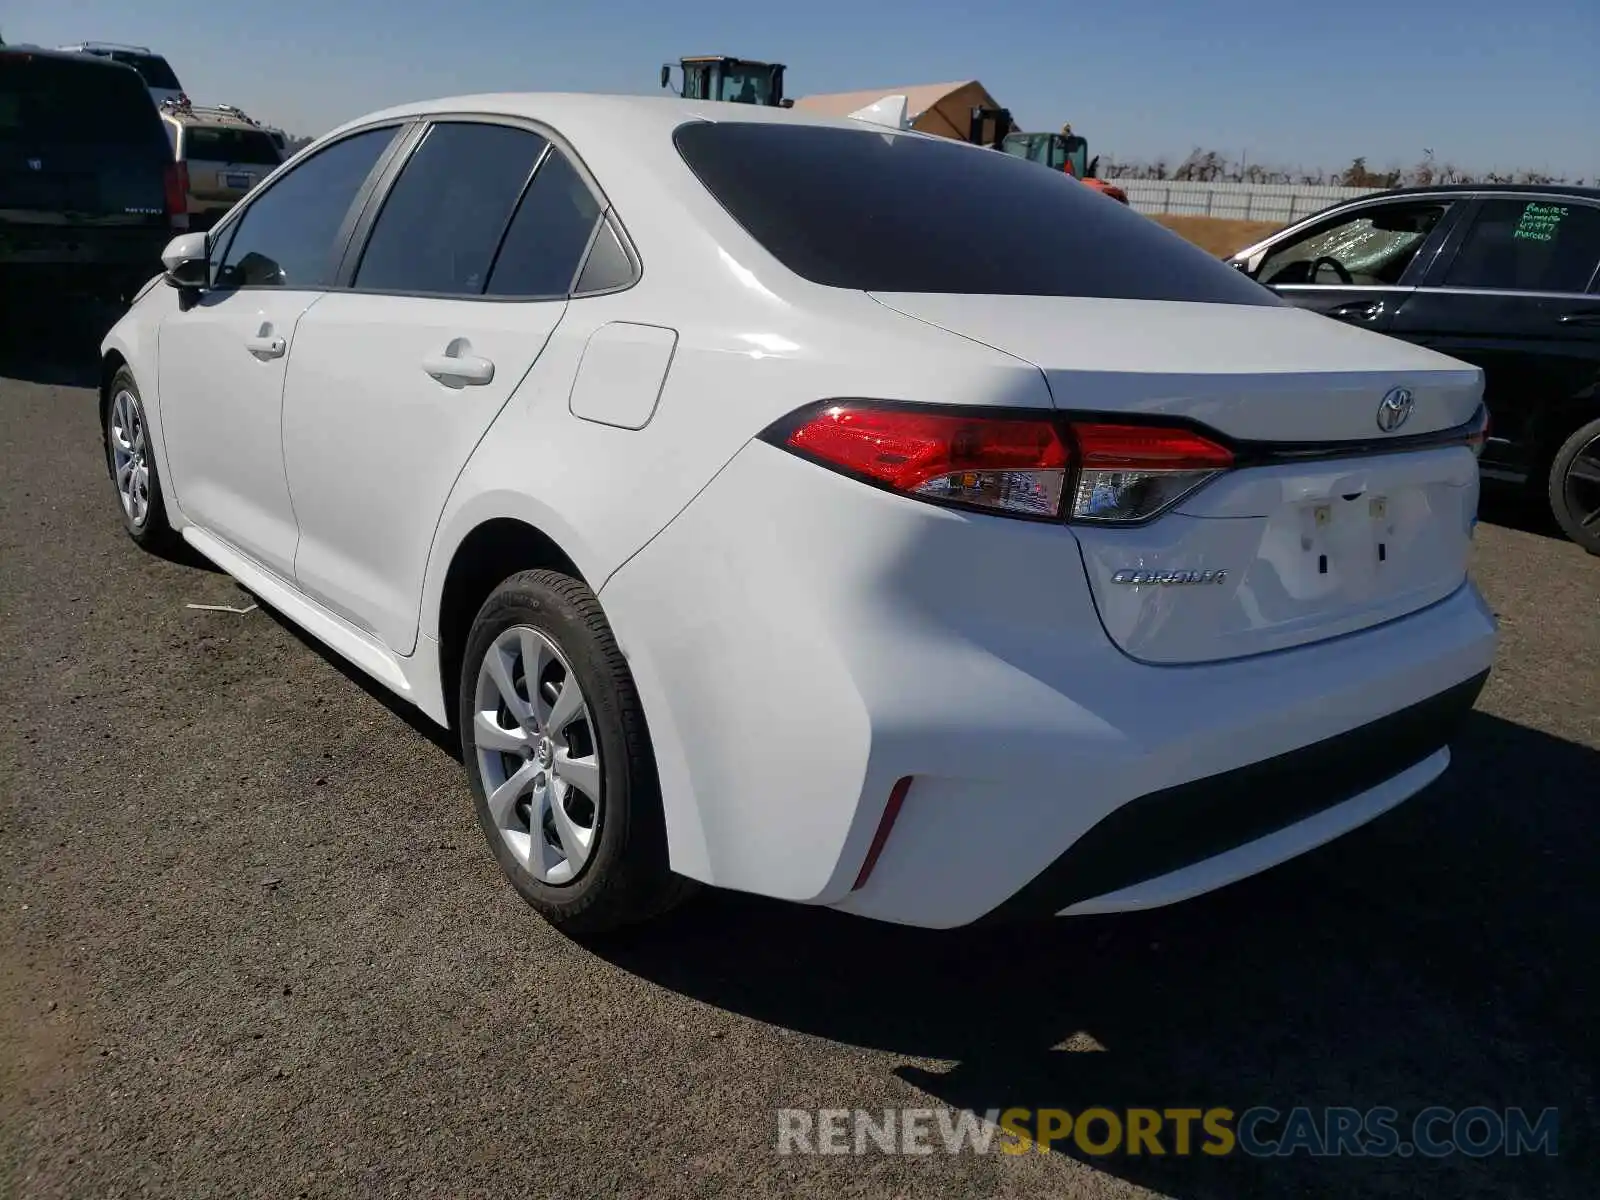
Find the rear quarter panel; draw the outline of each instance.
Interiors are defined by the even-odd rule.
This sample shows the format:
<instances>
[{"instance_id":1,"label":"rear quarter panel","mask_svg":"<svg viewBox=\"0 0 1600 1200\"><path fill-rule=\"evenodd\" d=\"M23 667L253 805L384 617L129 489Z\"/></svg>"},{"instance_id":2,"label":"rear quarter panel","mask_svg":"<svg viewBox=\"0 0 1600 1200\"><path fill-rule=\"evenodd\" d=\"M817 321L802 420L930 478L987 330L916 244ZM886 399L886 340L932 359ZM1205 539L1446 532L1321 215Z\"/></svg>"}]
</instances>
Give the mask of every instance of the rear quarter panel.
<instances>
[{"instance_id":1,"label":"rear quarter panel","mask_svg":"<svg viewBox=\"0 0 1600 1200\"><path fill-rule=\"evenodd\" d=\"M626 292L573 300L536 365L473 454L443 511L422 595L422 632L436 638L443 582L457 546L483 521L502 516L525 520L557 541L596 590L632 555L664 528L743 446L774 420L817 400L846 396L1050 408L1049 392L1038 370L1011 357L888 311L863 295L818 288L803 300L786 281L767 289L751 268L714 248L693 268L641 247L646 277ZM647 425L631 430L576 416L569 406L585 349L595 331L616 321L674 330L677 342ZM638 397L623 406L650 409L650 398Z\"/></svg>"}]
</instances>

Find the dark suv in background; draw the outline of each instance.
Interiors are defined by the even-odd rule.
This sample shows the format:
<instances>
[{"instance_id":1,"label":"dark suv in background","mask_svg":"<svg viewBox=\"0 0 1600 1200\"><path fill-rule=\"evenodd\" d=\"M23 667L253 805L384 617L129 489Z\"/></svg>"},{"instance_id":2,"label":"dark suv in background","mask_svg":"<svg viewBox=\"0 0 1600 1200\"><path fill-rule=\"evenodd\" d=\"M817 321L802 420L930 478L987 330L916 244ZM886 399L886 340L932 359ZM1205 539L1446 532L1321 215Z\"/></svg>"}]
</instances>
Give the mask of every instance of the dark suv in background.
<instances>
[{"instance_id":1,"label":"dark suv in background","mask_svg":"<svg viewBox=\"0 0 1600 1200\"><path fill-rule=\"evenodd\" d=\"M1313 215L1232 256L1233 264L1295 305L1429 347L1483 368L1491 426L1481 465L1484 477L1525 484L1548 503L1566 534L1591 553L1600 554L1600 189L1562 186L1464 185L1396 190L1348 201Z\"/></svg>"},{"instance_id":2,"label":"dark suv in background","mask_svg":"<svg viewBox=\"0 0 1600 1200\"><path fill-rule=\"evenodd\" d=\"M85 294L108 300L124 300L161 269L160 256L175 230L187 229L187 188L141 76L132 68L104 58L12 45L0 45L0 292L7 307L31 306L40 294Z\"/></svg>"}]
</instances>

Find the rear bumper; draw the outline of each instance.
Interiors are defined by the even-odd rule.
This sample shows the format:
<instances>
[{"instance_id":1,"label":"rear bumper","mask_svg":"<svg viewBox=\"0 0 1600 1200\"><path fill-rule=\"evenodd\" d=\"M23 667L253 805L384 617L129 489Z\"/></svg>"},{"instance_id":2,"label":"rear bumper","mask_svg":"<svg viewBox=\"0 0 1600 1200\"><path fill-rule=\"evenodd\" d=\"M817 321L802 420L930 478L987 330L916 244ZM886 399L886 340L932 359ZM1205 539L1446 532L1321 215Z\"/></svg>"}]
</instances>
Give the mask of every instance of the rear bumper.
<instances>
[{"instance_id":1,"label":"rear bumper","mask_svg":"<svg viewBox=\"0 0 1600 1200\"><path fill-rule=\"evenodd\" d=\"M0 270L11 285L43 288L68 287L97 281L113 275L119 278L146 278L161 271L161 255L173 233L166 222L144 226L77 226L65 224L34 224L0 219Z\"/></svg>"},{"instance_id":2,"label":"rear bumper","mask_svg":"<svg viewBox=\"0 0 1600 1200\"><path fill-rule=\"evenodd\" d=\"M1128 658L1108 640L1091 601L1077 541L1068 527L959 514L867 488L767 446L752 443L656 538L606 582L600 595L639 686L657 755L674 868L711 883L903 923L946 928L1016 911L1061 911L1144 886L1105 908L1166 902L1255 872L1353 827L1427 784L1448 761L1440 751L1481 685L1495 650L1495 622L1470 583L1423 611L1344 637L1221 663L1157 667ZM913 781L869 877L855 886L897 781Z\"/></svg>"},{"instance_id":3,"label":"rear bumper","mask_svg":"<svg viewBox=\"0 0 1600 1200\"><path fill-rule=\"evenodd\" d=\"M1489 677L1486 670L1434 696L1342 734L1279 755L1132 799L1095 824L1040 874L989 915L990 919L1154 907L1250 874L1309 849L1383 812L1438 776L1448 764L1447 750Z\"/></svg>"}]
</instances>

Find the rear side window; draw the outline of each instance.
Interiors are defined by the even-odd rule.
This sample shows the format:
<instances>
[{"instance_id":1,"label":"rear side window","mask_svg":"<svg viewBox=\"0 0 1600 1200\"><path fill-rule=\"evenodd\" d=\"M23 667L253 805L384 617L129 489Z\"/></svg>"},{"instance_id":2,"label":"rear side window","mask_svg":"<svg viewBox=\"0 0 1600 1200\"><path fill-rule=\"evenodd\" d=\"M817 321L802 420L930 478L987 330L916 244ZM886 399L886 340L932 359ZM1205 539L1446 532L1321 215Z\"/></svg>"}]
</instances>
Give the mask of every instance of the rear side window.
<instances>
[{"instance_id":1,"label":"rear side window","mask_svg":"<svg viewBox=\"0 0 1600 1200\"><path fill-rule=\"evenodd\" d=\"M1484 200L1443 280L1443 286L1545 292L1584 292L1600 261L1600 208L1553 197L1549 199Z\"/></svg>"},{"instance_id":2,"label":"rear side window","mask_svg":"<svg viewBox=\"0 0 1600 1200\"><path fill-rule=\"evenodd\" d=\"M789 269L814 282L844 288L902 292L1108 297L1271 305L1282 303L1270 291L1147 219L1058 172L1017 157L917 135L787 124L698 122L681 126L674 135L679 152L707 189L748 232Z\"/></svg>"},{"instance_id":3,"label":"rear side window","mask_svg":"<svg viewBox=\"0 0 1600 1200\"><path fill-rule=\"evenodd\" d=\"M87 146L144 145L160 151L161 121L137 73L97 59L72 60L0 49L0 142L26 144L42 150L53 144Z\"/></svg>"},{"instance_id":4,"label":"rear side window","mask_svg":"<svg viewBox=\"0 0 1600 1200\"><path fill-rule=\"evenodd\" d=\"M352 204L371 171L395 135L394 127L368 130L343 139L294 167L251 203L236 223L215 275L217 287L264 286L315 288L327 286L332 279L334 244Z\"/></svg>"},{"instance_id":5,"label":"rear side window","mask_svg":"<svg viewBox=\"0 0 1600 1200\"><path fill-rule=\"evenodd\" d=\"M635 277L635 267L611 222L603 222L596 236L580 277L574 289L579 294L593 293L621 288L631 284Z\"/></svg>"},{"instance_id":6,"label":"rear side window","mask_svg":"<svg viewBox=\"0 0 1600 1200\"><path fill-rule=\"evenodd\" d=\"M566 296L600 214L600 204L566 156L553 149L529 186L508 229L489 279L487 294L510 297Z\"/></svg>"},{"instance_id":7,"label":"rear side window","mask_svg":"<svg viewBox=\"0 0 1600 1200\"><path fill-rule=\"evenodd\" d=\"M276 144L268 134L262 131L245 129L190 126L184 133L184 153L186 160L192 161L260 165L277 165L281 160Z\"/></svg>"},{"instance_id":8,"label":"rear side window","mask_svg":"<svg viewBox=\"0 0 1600 1200\"><path fill-rule=\"evenodd\" d=\"M372 231L353 282L357 288L418 293L476 296L483 292L498 245L527 182L548 142L529 131L494 124L440 123L431 128L390 191Z\"/></svg>"}]
</instances>

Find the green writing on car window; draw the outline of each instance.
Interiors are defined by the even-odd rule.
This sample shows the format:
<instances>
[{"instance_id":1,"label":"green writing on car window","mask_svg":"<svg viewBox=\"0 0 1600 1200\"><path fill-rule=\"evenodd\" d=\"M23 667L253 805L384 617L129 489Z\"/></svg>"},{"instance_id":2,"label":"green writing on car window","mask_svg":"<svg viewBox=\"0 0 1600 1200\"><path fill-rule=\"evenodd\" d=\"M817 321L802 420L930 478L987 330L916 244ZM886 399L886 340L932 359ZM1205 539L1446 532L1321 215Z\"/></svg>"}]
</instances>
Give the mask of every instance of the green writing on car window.
<instances>
[{"instance_id":1,"label":"green writing on car window","mask_svg":"<svg viewBox=\"0 0 1600 1200\"><path fill-rule=\"evenodd\" d=\"M1562 221L1568 214L1568 208L1563 205L1530 202L1525 207L1513 235L1514 239L1549 242L1554 240Z\"/></svg>"}]
</instances>

